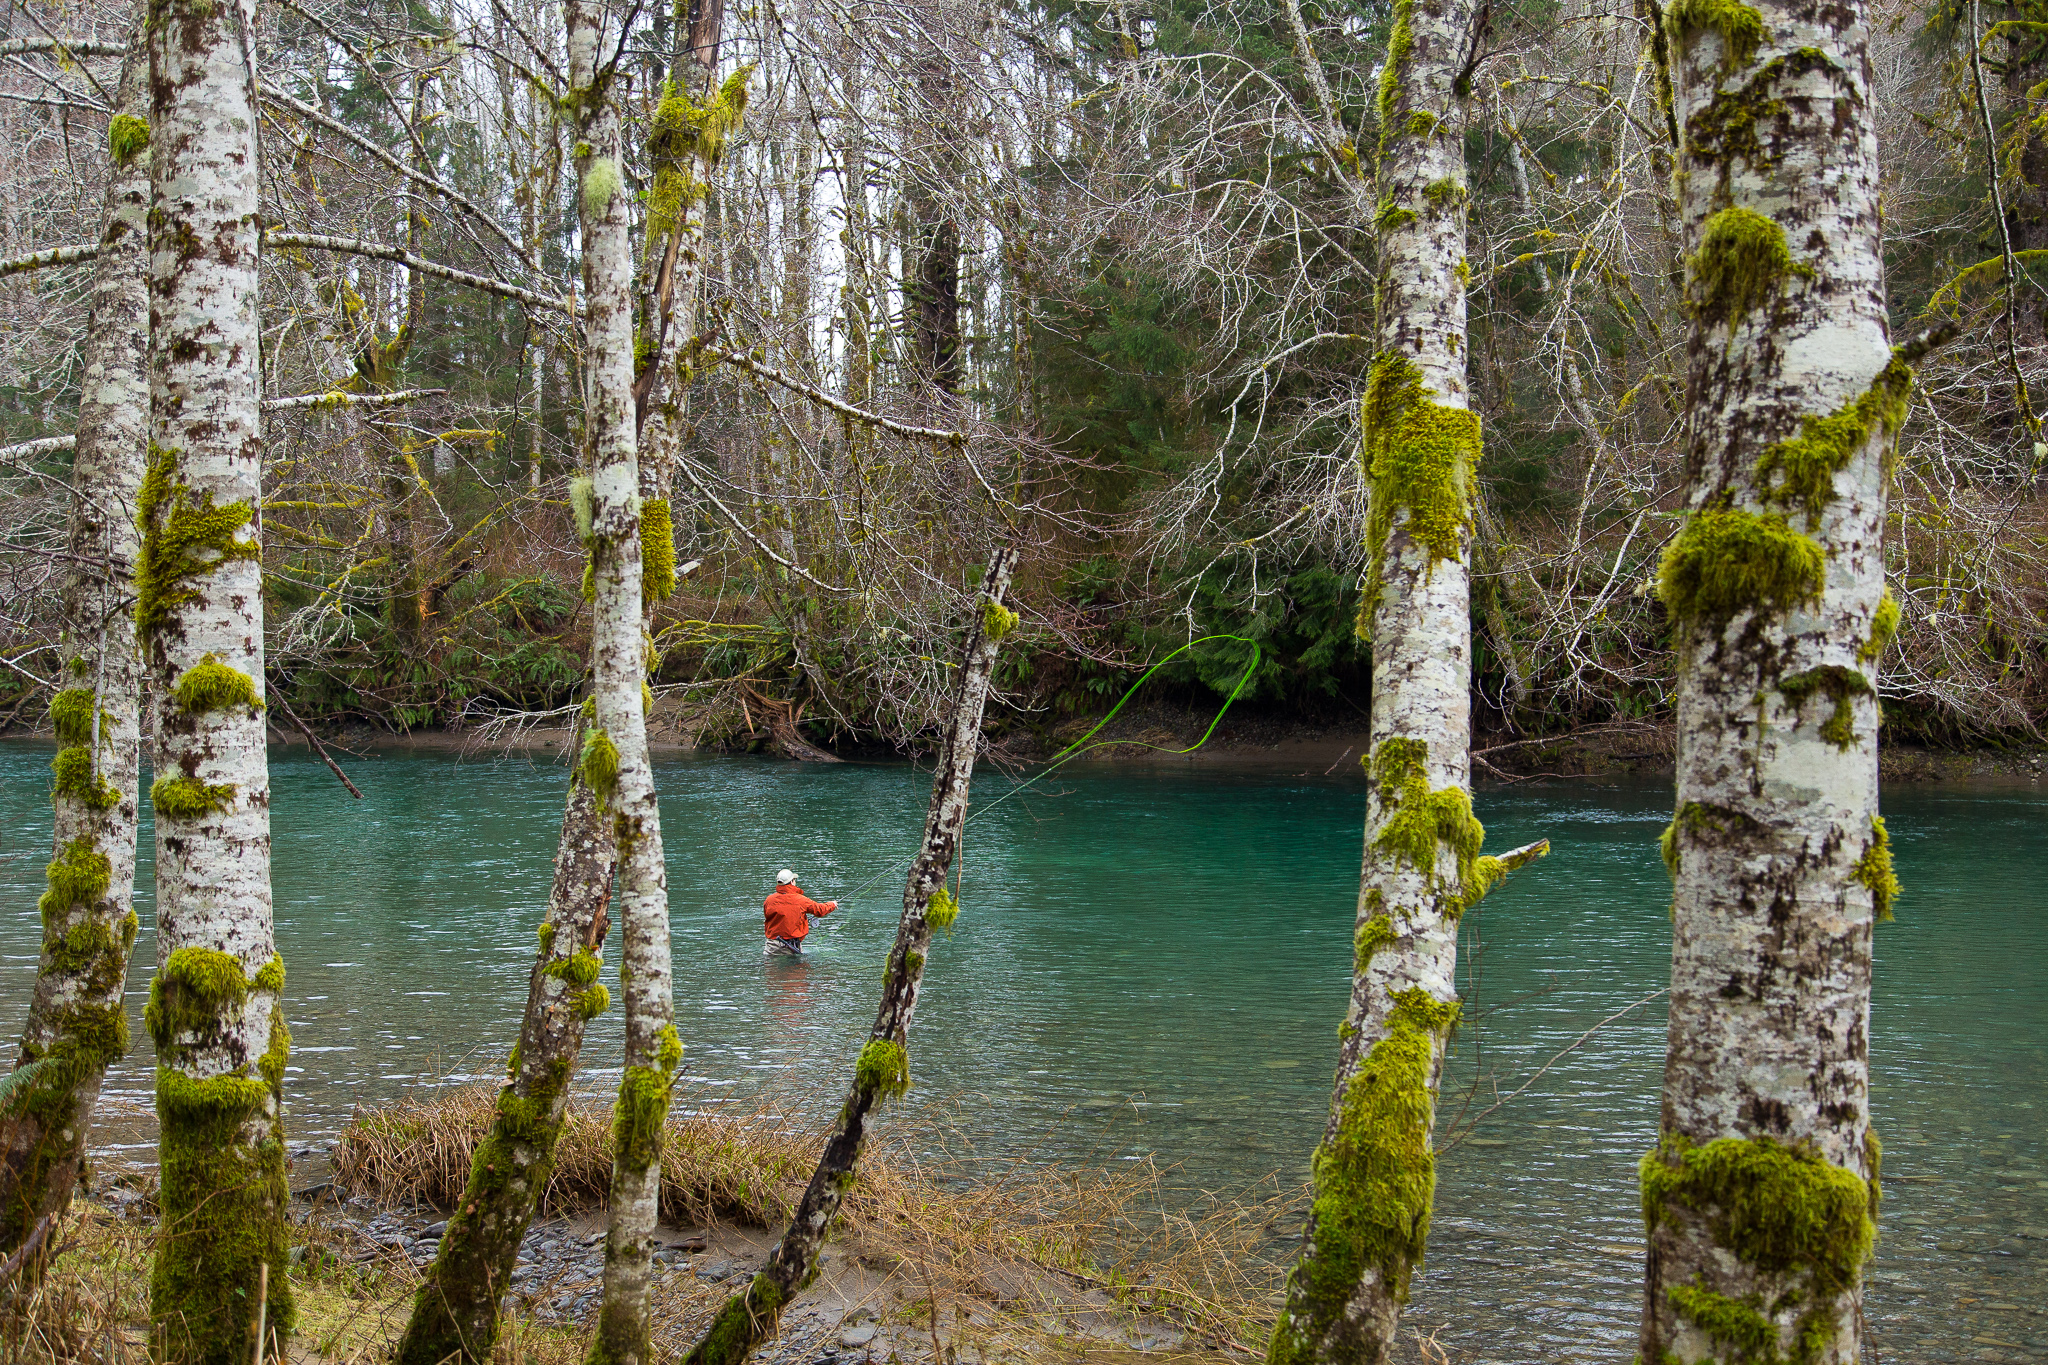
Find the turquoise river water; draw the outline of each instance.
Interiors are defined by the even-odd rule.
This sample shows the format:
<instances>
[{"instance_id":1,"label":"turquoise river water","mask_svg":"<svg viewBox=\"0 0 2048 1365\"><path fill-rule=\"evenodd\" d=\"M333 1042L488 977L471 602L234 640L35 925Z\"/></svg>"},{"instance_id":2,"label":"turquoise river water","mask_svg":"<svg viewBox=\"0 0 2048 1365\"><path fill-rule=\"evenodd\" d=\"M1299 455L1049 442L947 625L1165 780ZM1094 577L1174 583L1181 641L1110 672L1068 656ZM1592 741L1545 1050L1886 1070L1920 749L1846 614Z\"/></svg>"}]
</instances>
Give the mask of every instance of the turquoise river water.
<instances>
[{"instance_id":1,"label":"turquoise river water","mask_svg":"<svg viewBox=\"0 0 2048 1365\"><path fill-rule=\"evenodd\" d=\"M1357 778L1208 767L1075 767L999 805L1011 779L984 772L967 841L962 920L934 952L913 1044L914 1107L942 1106L962 1146L1101 1164L1150 1156L1184 1187L1227 1191L1301 1182L1328 1103L1329 1069L1347 990L1363 790ZM1560 783L1481 792L1477 803L1494 849L1548 836L1554 852L1466 919L1467 1028L1458 1039L1445 1111L1483 1112L1597 1023L1639 1001L1478 1122L1442 1162L1435 1235L1411 1314L1466 1361L1628 1360L1641 1289L1634 1165L1656 1133L1670 888L1653 843L1671 808L1666 788ZM1890 790L1885 800L1906 895L1878 938L1872 1053L1875 1114L1886 1145L1886 1211L1866 1309L1880 1360L2048 1360L2048 795L2022 788ZM495 1075L514 1036L559 819L565 772L546 757L363 756L347 762L366 799L356 802L304 751L272 753L277 935L290 972L293 1144L330 1138L352 1109L427 1083ZM900 907L902 869L918 838L930 777L909 767L694 758L659 764L689 1103L706 1109L771 1094L821 1096L841 1084L871 1022L880 964ZM0 1011L21 1019L36 963L42 866L49 856L46 746L0 744ZM762 961L760 900L784 864L816 899L841 898L803 963ZM617 1080L617 1009L592 1030L583 1079L596 1094ZM137 1035L153 955L146 834L140 938L128 987ZM147 1041L109 1079L115 1102L148 1105Z\"/></svg>"}]
</instances>

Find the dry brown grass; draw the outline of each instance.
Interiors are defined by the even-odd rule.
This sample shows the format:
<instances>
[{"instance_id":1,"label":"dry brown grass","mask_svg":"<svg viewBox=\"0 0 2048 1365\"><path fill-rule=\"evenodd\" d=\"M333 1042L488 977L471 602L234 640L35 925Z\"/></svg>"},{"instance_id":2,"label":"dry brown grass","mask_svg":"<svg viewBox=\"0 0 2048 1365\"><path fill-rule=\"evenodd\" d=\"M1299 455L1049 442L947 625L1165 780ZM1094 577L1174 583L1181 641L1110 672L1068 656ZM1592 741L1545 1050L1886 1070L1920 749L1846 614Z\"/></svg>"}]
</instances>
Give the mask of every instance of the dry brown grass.
<instances>
[{"instance_id":1,"label":"dry brown grass","mask_svg":"<svg viewBox=\"0 0 2048 1365\"><path fill-rule=\"evenodd\" d=\"M916 1118L870 1148L841 1220L840 1241L860 1262L897 1278L926 1304L994 1305L1047 1322L1120 1313L1161 1315L1214 1347L1255 1352L1271 1328L1287 1239L1296 1233L1300 1192L1269 1186L1191 1200L1169 1192L1160 1171L1148 1163L1124 1163L1115 1171L1070 1168L1038 1161L953 1159L930 1166L917 1153L954 1146L944 1116ZM664 1151L663 1216L678 1225L734 1224L775 1229L789 1218L822 1145L823 1129L785 1109L763 1107L728 1115L671 1120ZM365 1114L345 1129L336 1151L336 1184L384 1203L451 1207L460 1196L473 1152L489 1119L494 1090L479 1087L444 1091ZM609 1115L598 1107L571 1107L546 1196L547 1210L555 1216L603 1207L611 1169ZM684 1348L706 1290L679 1282L669 1345Z\"/></svg>"}]
</instances>

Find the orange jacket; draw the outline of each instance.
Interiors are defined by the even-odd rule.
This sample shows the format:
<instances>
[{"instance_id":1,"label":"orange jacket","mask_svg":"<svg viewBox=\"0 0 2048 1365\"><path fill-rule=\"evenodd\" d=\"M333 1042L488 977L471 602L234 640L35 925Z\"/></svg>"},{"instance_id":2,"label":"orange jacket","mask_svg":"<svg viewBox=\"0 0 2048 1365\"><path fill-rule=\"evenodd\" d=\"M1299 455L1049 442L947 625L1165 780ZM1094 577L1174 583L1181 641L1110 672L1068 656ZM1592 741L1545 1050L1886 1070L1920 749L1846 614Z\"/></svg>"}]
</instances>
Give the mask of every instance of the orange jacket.
<instances>
[{"instance_id":1,"label":"orange jacket","mask_svg":"<svg viewBox=\"0 0 2048 1365\"><path fill-rule=\"evenodd\" d=\"M808 917L830 914L830 907L808 899L794 883L779 885L764 903L766 922L766 938L799 939L806 937L809 928Z\"/></svg>"}]
</instances>

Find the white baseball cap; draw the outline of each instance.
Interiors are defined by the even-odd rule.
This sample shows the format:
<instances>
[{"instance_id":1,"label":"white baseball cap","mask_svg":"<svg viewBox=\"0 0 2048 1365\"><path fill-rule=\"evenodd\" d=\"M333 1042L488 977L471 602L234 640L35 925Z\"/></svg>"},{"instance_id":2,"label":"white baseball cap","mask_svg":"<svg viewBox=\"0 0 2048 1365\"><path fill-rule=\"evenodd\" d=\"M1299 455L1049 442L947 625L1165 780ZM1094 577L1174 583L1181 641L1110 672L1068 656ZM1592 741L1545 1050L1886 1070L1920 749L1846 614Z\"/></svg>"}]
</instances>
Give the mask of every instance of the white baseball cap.
<instances>
[{"instance_id":1,"label":"white baseball cap","mask_svg":"<svg viewBox=\"0 0 2048 1365\"><path fill-rule=\"evenodd\" d=\"M778 884L788 884L793 883L796 879L796 874L792 870L785 868L778 872L776 878Z\"/></svg>"}]
</instances>

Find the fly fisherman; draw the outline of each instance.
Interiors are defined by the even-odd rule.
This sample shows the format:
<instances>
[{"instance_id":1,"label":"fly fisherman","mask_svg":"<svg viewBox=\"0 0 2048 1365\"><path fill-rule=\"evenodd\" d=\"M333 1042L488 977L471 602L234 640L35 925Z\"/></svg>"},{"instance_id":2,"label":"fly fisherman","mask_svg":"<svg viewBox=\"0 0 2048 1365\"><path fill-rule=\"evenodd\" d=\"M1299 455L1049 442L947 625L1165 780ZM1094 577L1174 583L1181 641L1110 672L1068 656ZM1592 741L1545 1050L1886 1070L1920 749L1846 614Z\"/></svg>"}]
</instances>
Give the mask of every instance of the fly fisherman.
<instances>
[{"instance_id":1,"label":"fly fisherman","mask_svg":"<svg viewBox=\"0 0 2048 1365\"><path fill-rule=\"evenodd\" d=\"M811 900L795 885L796 873L786 868L777 873L777 887L764 903L767 941L763 952L769 956L801 957L803 940L809 932L809 918L827 915L837 908L836 900L820 904Z\"/></svg>"}]
</instances>

